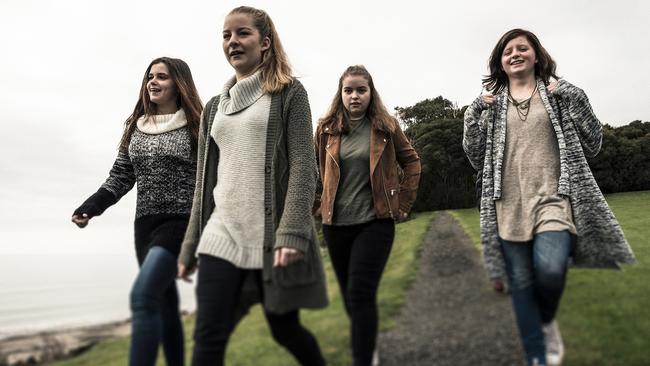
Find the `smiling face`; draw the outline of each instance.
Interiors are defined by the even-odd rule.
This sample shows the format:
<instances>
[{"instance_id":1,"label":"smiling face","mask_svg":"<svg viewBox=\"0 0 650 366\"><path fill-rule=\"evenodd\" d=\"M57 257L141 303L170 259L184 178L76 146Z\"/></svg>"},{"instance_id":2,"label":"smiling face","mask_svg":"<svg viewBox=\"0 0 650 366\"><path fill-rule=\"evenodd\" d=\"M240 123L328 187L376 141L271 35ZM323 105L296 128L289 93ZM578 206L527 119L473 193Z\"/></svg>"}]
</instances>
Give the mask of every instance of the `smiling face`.
<instances>
[{"instance_id":1,"label":"smiling face","mask_svg":"<svg viewBox=\"0 0 650 366\"><path fill-rule=\"evenodd\" d=\"M223 32L223 42L222 46L226 58L235 71L238 80L253 73L262 61L262 56L263 52L269 49L271 42L267 36L262 38L257 28L254 26L253 19L250 15L241 13L232 13L225 18Z\"/></svg>"},{"instance_id":2,"label":"smiling face","mask_svg":"<svg viewBox=\"0 0 650 366\"><path fill-rule=\"evenodd\" d=\"M151 66L148 76L148 80L146 86L150 101L156 105L156 109L159 114L161 112L176 111L176 100L178 93L177 88L169 73L168 66L164 63L157 63Z\"/></svg>"},{"instance_id":3,"label":"smiling face","mask_svg":"<svg viewBox=\"0 0 650 366\"><path fill-rule=\"evenodd\" d=\"M512 39L506 45L501 56L501 66L508 77L510 78L514 77L519 78L534 76L535 71L536 55L534 49L526 37L522 35Z\"/></svg>"},{"instance_id":4,"label":"smiling face","mask_svg":"<svg viewBox=\"0 0 650 366\"><path fill-rule=\"evenodd\" d=\"M368 81L367 79L360 75L348 75L343 80L341 93L343 105L348 112L351 118L357 118L361 117L366 113L372 97Z\"/></svg>"}]
</instances>

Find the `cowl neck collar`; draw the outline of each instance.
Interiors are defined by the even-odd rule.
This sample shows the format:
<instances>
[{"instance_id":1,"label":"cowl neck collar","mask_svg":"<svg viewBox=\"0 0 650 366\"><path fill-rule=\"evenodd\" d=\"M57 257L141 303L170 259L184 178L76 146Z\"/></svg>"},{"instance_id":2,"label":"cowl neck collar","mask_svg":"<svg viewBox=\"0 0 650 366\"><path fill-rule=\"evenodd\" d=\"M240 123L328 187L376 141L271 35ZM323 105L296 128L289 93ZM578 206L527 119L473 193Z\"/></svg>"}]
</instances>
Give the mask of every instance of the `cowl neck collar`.
<instances>
[{"instance_id":1,"label":"cowl neck collar","mask_svg":"<svg viewBox=\"0 0 650 366\"><path fill-rule=\"evenodd\" d=\"M262 82L261 71L257 71L256 73L237 82L235 75L225 84L221 94L218 108L221 113L228 115L236 113L248 107L257 101L264 93Z\"/></svg>"}]
</instances>

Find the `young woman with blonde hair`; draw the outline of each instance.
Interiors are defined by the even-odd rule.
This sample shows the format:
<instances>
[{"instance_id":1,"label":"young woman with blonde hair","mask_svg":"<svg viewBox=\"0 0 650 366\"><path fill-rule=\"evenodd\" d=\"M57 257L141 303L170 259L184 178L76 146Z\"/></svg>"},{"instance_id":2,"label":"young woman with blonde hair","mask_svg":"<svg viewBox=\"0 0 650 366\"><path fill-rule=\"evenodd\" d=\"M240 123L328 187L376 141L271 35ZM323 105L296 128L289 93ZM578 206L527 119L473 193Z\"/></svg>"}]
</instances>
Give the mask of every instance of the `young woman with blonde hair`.
<instances>
[{"instance_id":1,"label":"young woman with blonde hair","mask_svg":"<svg viewBox=\"0 0 650 366\"><path fill-rule=\"evenodd\" d=\"M300 324L299 308L323 308L327 303L325 282L322 261L310 211L316 184L316 165L313 157L311 115L307 94L302 84L291 75L291 69L272 20L265 11L249 7L239 7L232 10L224 20L222 49L235 74L225 85L221 93L207 102L199 134L197 177L192 214L179 260L179 276L187 279L198 266L197 313L192 365L223 365L227 340L240 317L252 302L261 301L273 337L303 365L321 365L325 363L315 337Z\"/></svg>"}]
</instances>

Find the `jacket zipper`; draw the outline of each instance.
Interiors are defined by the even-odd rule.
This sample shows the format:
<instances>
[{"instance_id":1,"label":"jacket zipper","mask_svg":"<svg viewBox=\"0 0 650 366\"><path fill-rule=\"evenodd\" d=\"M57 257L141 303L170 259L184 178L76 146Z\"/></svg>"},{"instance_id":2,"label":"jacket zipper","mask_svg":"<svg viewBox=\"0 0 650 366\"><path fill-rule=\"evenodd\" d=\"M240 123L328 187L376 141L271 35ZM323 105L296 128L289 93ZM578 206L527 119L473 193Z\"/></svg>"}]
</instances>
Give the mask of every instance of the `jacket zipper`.
<instances>
[{"instance_id":1,"label":"jacket zipper","mask_svg":"<svg viewBox=\"0 0 650 366\"><path fill-rule=\"evenodd\" d=\"M340 179L340 167L336 160L330 152L329 149L329 144L326 144L326 151L335 164L339 172L339 177L337 180L336 189L335 189L333 198L331 202L332 207L328 207L328 214L330 225L332 221L332 211L337 192Z\"/></svg>"},{"instance_id":2,"label":"jacket zipper","mask_svg":"<svg viewBox=\"0 0 650 366\"><path fill-rule=\"evenodd\" d=\"M386 180L384 174L383 170L382 157L380 157L380 160L379 164L381 164L380 169L381 169L382 181L382 187L386 197L390 215L394 220L394 215L391 207L390 200L390 199L386 190L385 183ZM391 193L395 192L391 189Z\"/></svg>"}]
</instances>

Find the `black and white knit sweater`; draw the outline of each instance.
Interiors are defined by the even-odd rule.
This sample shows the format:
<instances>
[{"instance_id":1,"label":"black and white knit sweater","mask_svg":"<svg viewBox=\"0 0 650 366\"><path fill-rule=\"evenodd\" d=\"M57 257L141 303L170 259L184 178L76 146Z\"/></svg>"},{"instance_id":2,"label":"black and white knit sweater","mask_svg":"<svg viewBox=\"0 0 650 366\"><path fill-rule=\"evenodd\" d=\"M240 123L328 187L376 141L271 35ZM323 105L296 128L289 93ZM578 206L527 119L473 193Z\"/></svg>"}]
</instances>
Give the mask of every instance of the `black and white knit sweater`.
<instances>
[{"instance_id":1,"label":"black and white knit sweater","mask_svg":"<svg viewBox=\"0 0 650 366\"><path fill-rule=\"evenodd\" d=\"M98 191L82 204L73 214L85 213L90 217L99 215L132 189L137 181L137 193L136 218L158 214L177 214L190 216L195 180L196 163L191 148L191 133L188 128L184 111L181 109L174 114L150 116L146 118L142 117L138 121L138 126L133 132L127 153L120 152L106 180Z\"/></svg>"},{"instance_id":2,"label":"black and white knit sweater","mask_svg":"<svg viewBox=\"0 0 650 366\"><path fill-rule=\"evenodd\" d=\"M585 93L580 88L560 79L555 92L551 95L542 81L538 79L537 84L540 96L551 121L559 146L560 173L557 193L570 198L577 235L577 239L572 258L575 265L585 267L617 267L619 263L634 263L635 258L618 222L606 202L592 174L586 158L595 156L600 149L602 140L602 125L594 114ZM490 278L505 278L505 264L499 244L495 201L501 199L502 173L506 133L507 87L496 96L496 102L489 108L479 96L467 109L464 118L464 128L463 147L472 166L478 170L482 170L482 186L480 212L481 238L484 251L484 261Z\"/></svg>"}]
</instances>

